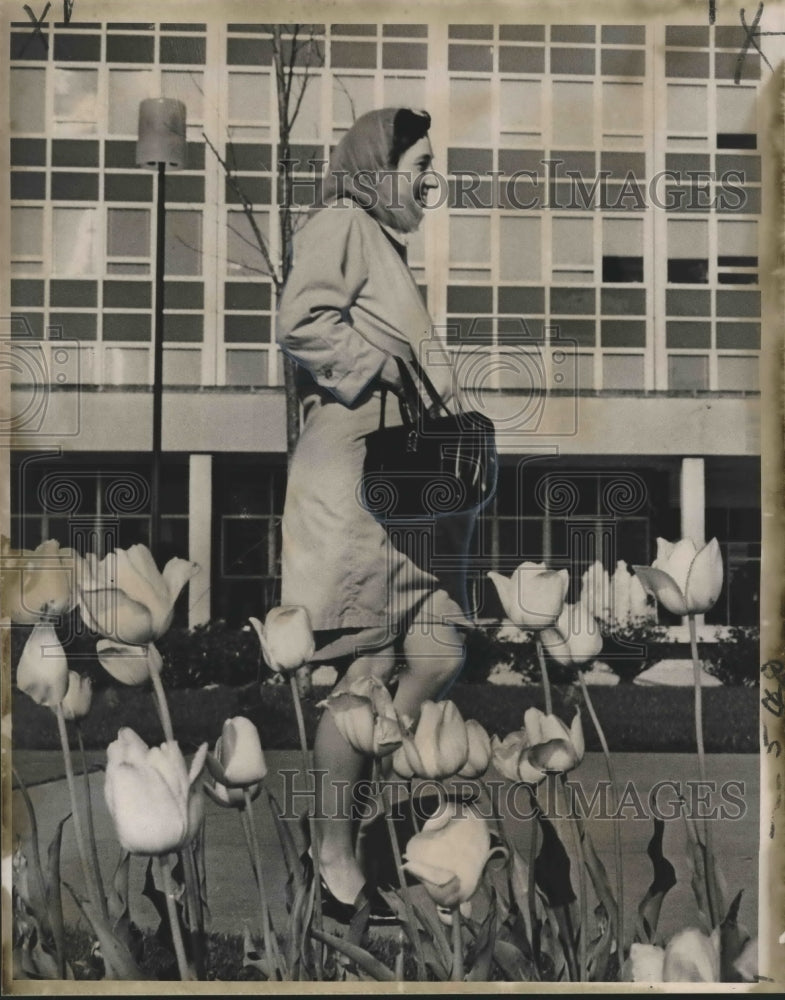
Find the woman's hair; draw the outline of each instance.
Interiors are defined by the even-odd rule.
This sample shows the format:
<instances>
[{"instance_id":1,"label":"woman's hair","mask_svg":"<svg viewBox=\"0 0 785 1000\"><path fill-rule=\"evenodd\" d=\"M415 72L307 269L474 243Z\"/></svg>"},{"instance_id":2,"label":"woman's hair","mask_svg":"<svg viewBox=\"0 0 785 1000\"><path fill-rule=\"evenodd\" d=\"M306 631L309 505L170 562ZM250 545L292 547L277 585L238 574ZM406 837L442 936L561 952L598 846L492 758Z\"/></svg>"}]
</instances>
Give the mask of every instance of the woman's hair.
<instances>
[{"instance_id":1,"label":"woman's hair","mask_svg":"<svg viewBox=\"0 0 785 1000\"><path fill-rule=\"evenodd\" d=\"M427 135L431 122L428 112L405 108L385 108L368 112L360 117L342 138L333 151L321 187L321 195L315 208L322 208L328 201L344 196L353 198L382 222L395 225L394 213L378 199L369 204L369 190L375 190L379 176L396 168L402 155L419 140ZM358 175L362 175L362 184L358 185Z\"/></svg>"}]
</instances>

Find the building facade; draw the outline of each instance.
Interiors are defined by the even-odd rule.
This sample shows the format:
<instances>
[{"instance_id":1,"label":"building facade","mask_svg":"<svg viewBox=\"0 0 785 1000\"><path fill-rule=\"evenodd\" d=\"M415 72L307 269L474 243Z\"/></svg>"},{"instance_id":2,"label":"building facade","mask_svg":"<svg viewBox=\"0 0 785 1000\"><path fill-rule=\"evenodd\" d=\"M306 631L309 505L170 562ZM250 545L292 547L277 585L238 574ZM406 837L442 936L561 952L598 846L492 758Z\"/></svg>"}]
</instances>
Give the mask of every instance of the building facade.
<instances>
[{"instance_id":1,"label":"building facade","mask_svg":"<svg viewBox=\"0 0 785 1000\"><path fill-rule=\"evenodd\" d=\"M762 92L768 71L738 25L716 26L694 24L340 23L315 25L300 50L295 77L309 76L292 136L296 201L305 211L313 197L315 172L357 115L385 104L427 107L432 116L439 200L409 244L409 261L464 388L497 423L502 463L498 495L482 519L475 538L474 591L479 614L497 613L483 573L541 557L579 573L589 561L649 563L658 537L718 537L726 564L726 589L705 626L757 623L760 555L759 364L761 337ZM277 259L277 106L269 26L211 21L207 23L47 23L35 34L28 23L10 26L11 203L9 336L18 349L13 394L18 415L12 488L13 543L30 547L49 537L78 544L100 526L106 547L148 541L156 177L135 165L138 102L152 96L177 97L187 105L188 166L167 178L162 535L160 558L187 553L204 567L183 601L189 623L259 614L278 600L281 513L286 477L282 358L275 342L275 293L236 188L240 184ZM209 145L231 166L236 184L228 180Z\"/></svg>"}]
</instances>

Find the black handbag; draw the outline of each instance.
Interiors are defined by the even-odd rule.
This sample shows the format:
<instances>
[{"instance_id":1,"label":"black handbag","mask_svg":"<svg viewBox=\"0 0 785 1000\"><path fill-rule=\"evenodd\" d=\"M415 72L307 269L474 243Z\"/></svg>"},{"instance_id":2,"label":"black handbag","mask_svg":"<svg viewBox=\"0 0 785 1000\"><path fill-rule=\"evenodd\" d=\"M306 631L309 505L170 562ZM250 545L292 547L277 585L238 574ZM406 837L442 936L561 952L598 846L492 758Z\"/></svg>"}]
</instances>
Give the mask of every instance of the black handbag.
<instances>
[{"instance_id":1,"label":"black handbag","mask_svg":"<svg viewBox=\"0 0 785 1000\"><path fill-rule=\"evenodd\" d=\"M402 388L398 398L403 425L384 427L385 393L383 392L379 429L365 436L366 450L360 497L364 507L379 521L426 521L459 513L480 510L493 496L496 489L498 466L494 425L488 417L476 411L451 414L419 362L413 356L409 362L431 400L427 406L415 383L411 370L403 359L397 358Z\"/></svg>"}]
</instances>

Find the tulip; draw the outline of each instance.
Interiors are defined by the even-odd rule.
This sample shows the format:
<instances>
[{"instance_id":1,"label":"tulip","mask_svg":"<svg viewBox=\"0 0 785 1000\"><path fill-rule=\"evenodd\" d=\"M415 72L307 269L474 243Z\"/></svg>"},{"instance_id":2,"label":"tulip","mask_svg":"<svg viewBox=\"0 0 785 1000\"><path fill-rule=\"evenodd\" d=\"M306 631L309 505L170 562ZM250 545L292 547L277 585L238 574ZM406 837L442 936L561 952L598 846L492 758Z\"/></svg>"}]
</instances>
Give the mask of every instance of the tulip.
<instances>
[{"instance_id":1,"label":"tulip","mask_svg":"<svg viewBox=\"0 0 785 1000\"><path fill-rule=\"evenodd\" d=\"M151 670L155 670L160 675L162 667L162 658L155 645L133 645L114 642L108 639L101 639L96 645L97 656L103 668L116 680L126 685L137 686L146 683L151 678Z\"/></svg>"},{"instance_id":2,"label":"tulip","mask_svg":"<svg viewBox=\"0 0 785 1000\"><path fill-rule=\"evenodd\" d=\"M551 656L564 666L580 666L593 661L602 649L603 641L599 623L582 603L566 605L553 628L548 628L542 632L543 645Z\"/></svg>"},{"instance_id":3,"label":"tulip","mask_svg":"<svg viewBox=\"0 0 785 1000\"><path fill-rule=\"evenodd\" d=\"M634 570L646 590L653 595L671 613L682 616L705 613L714 605L721 591L723 582L723 564L719 546L716 537L699 549L691 538L684 538L674 544L658 537L657 542L657 557L650 567L634 566Z\"/></svg>"},{"instance_id":4,"label":"tulip","mask_svg":"<svg viewBox=\"0 0 785 1000\"><path fill-rule=\"evenodd\" d=\"M492 751L490 738L483 726L474 719L470 719L465 722L468 739L469 751L467 760L463 767L457 772L460 777L472 779L482 776L487 770L491 760Z\"/></svg>"},{"instance_id":5,"label":"tulip","mask_svg":"<svg viewBox=\"0 0 785 1000\"><path fill-rule=\"evenodd\" d=\"M544 563L523 562L509 578L492 571L487 574L495 585L507 617L516 625L526 627L543 627L554 623L561 612L569 585L569 574L567 570L547 570Z\"/></svg>"},{"instance_id":6,"label":"tulip","mask_svg":"<svg viewBox=\"0 0 785 1000\"><path fill-rule=\"evenodd\" d=\"M451 908L465 903L474 895L490 855L490 834L485 820L469 805L459 802L450 802L424 823L421 831L413 836L406 845L404 869L421 881L431 897L437 905Z\"/></svg>"},{"instance_id":7,"label":"tulip","mask_svg":"<svg viewBox=\"0 0 785 1000\"><path fill-rule=\"evenodd\" d=\"M612 596L612 613L610 621L618 627L622 628L653 618L652 609L648 601L646 592L638 577L629 571L625 560L619 560L615 571L610 581Z\"/></svg>"},{"instance_id":8,"label":"tulip","mask_svg":"<svg viewBox=\"0 0 785 1000\"><path fill-rule=\"evenodd\" d=\"M248 718L239 716L225 721L221 735L216 743L213 756L207 756L207 765L216 782L213 787L206 786L207 795L220 805L241 808L246 804L246 790L252 799L256 798L261 790L261 782L268 772L257 728Z\"/></svg>"},{"instance_id":9,"label":"tulip","mask_svg":"<svg viewBox=\"0 0 785 1000\"><path fill-rule=\"evenodd\" d=\"M379 757L386 756L401 746L403 737L400 724L387 688L378 678L369 675L355 680L346 691L332 694L318 705L329 710L337 728L349 744L359 753Z\"/></svg>"},{"instance_id":10,"label":"tulip","mask_svg":"<svg viewBox=\"0 0 785 1000\"><path fill-rule=\"evenodd\" d=\"M719 982L720 976L719 931L715 930L710 937L696 928L687 928L674 935L664 949L658 946L633 943L630 949L630 971L633 982Z\"/></svg>"},{"instance_id":11,"label":"tulip","mask_svg":"<svg viewBox=\"0 0 785 1000\"><path fill-rule=\"evenodd\" d=\"M200 823L203 809L201 789L196 784L205 762L208 744L202 744L196 752L189 771L178 744L172 740L152 749L130 728L121 728L115 741L108 746L105 788L105 799L122 847L133 854L159 855L178 850L194 836Z\"/></svg>"},{"instance_id":12,"label":"tulip","mask_svg":"<svg viewBox=\"0 0 785 1000\"><path fill-rule=\"evenodd\" d=\"M393 768L401 777L409 778L415 777L437 779L455 775L466 763L469 757L469 737L465 723L455 704L450 701L435 702L427 700L422 705L420 717L414 734L404 733L402 744L393 756Z\"/></svg>"},{"instance_id":13,"label":"tulip","mask_svg":"<svg viewBox=\"0 0 785 1000\"><path fill-rule=\"evenodd\" d=\"M563 774L575 768L583 759L585 747L580 711L576 713L569 729L557 716L546 714L532 706L524 714L524 729L511 733L501 742L496 736L492 741L492 752L493 762L499 772L511 781L537 785L550 773Z\"/></svg>"},{"instance_id":14,"label":"tulip","mask_svg":"<svg viewBox=\"0 0 785 1000\"><path fill-rule=\"evenodd\" d=\"M299 606L285 606L272 608L266 616L264 625L256 618L248 618L259 639L265 661L273 671L287 673L295 671L311 661L315 650L315 642L307 610Z\"/></svg>"},{"instance_id":15,"label":"tulip","mask_svg":"<svg viewBox=\"0 0 785 1000\"><path fill-rule=\"evenodd\" d=\"M198 564L179 558L170 559L161 574L147 546L136 544L127 550L117 549L99 562L93 553L85 558L85 579L80 589L80 607L83 619L89 629L122 644L144 645L161 637L170 627L174 612L174 605L184 585L199 569Z\"/></svg>"},{"instance_id":16,"label":"tulip","mask_svg":"<svg viewBox=\"0 0 785 1000\"><path fill-rule=\"evenodd\" d=\"M78 600L77 583L77 567L82 561L73 549L66 548L62 549L56 540L45 541L34 550L12 550L5 536L0 544L0 587L3 597L3 614L16 624L33 625L64 614L72 610Z\"/></svg>"},{"instance_id":17,"label":"tulip","mask_svg":"<svg viewBox=\"0 0 785 1000\"><path fill-rule=\"evenodd\" d=\"M39 704L55 708L61 703L68 689L69 679L68 665L65 653L53 626L39 624L34 627L24 647L17 669L17 687Z\"/></svg>"},{"instance_id":18,"label":"tulip","mask_svg":"<svg viewBox=\"0 0 785 1000\"><path fill-rule=\"evenodd\" d=\"M80 675L73 671L68 672L68 685L66 693L62 701L62 708L65 719L69 721L74 721L82 719L89 713L92 699L92 683L90 677Z\"/></svg>"},{"instance_id":19,"label":"tulip","mask_svg":"<svg viewBox=\"0 0 785 1000\"><path fill-rule=\"evenodd\" d=\"M608 621L611 617L611 584L609 575L600 561L594 561L582 575L582 585L580 601L590 612L593 616L603 621Z\"/></svg>"}]
</instances>

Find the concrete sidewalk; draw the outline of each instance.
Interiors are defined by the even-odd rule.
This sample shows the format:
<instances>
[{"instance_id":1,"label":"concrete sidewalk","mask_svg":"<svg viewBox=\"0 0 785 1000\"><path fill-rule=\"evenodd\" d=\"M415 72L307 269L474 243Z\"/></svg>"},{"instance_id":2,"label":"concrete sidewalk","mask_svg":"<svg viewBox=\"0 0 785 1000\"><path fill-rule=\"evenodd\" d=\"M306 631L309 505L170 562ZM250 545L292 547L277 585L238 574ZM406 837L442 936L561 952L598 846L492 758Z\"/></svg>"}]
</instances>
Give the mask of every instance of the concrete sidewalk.
<instances>
[{"instance_id":1,"label":"concrete sidewalk","mask_svg":"<svg viewBox=\"0 0 785 1000\"><path fill-rule=\"evenodd\" d=\"M707 777L718 785L708 802L725 810L727 818L712 823L718 862L730 897L744 888L740 919L754 935L757 928L759 816L759 758L755 755L709 755ZM697 777L697 762L694 755L619 753L613 755L620 789L627 788L622 829L627 920L633 920L638 903L651 880L651 864L645 852L652 832L652 819L635 818L647 801L650 789L658 782L676 782L688 799ZM213 931L241 933L244 922L257 927L257 896L238 812L220 808L207 800L206 841L209 904ZM28 784L37 817L43 853L59 820L71 810L65 780L46 780L62 771L57 752L15 752L14 765ZM679 818L665 823L664 852L676 869L678 884L666 897L659 928L667 935L696 920L685 848L685 823ZM263 855L267 862L266 880L275 924L282 929L286 916L284 888L286 873L273 820L264 793L255 804ZM91 774L97 840L104 879L109 882L121 853L103 797L103 772ZM301 756L295 751L271 751L266 754L268 768L267 784L282 806L292 785L291 771L300 771ZM525 816L526 797L506 798L501 795L506 832L525 857L531 823ZM131 914L142 927L158 920L150 902L141 895L146 859L131 859ZM607 776L602 755L589 752L578 770L569 775L570 783L580 783L587 801ZM613 823L596 817L586 824L614 885ZM83 883L70 822L65 827L62 851L62 878L77 888ZM29 826L20 792L13 791L13 831L28 837ZM675 792L669 785L659 795L660 808L666 814ZM91 767L102 768L106 754L93 751L87 760ZM67 921L78 917L68 893L63 895ZM299 813L306 805L305 798L294 801L294 811ZM290 822L294 837L301 843L297 822Z\"/></svg>"}]
</instances>

